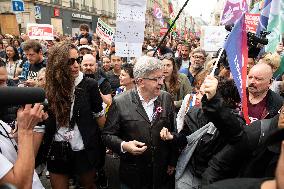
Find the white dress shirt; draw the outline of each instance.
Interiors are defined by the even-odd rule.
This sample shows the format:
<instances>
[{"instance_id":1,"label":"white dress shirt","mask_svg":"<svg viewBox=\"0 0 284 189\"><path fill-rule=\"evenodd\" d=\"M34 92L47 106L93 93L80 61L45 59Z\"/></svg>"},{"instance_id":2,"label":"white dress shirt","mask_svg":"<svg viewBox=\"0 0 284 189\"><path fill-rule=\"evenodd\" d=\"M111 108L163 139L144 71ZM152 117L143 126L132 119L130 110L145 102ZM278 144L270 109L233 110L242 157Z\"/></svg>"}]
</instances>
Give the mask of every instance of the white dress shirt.
<instances>
[{"instance_id":1,"label":"white dress shirt","mask_svg":"<svg viewBox=\"0 0 284 189\"><path fill-rule=\"evenodd\" d=\"M147 103L144 99L140 93L138 89L137 89L139 97L139 98L141 101L143 107L151 123L153 119L154 109L154 104L155 100L159 97L155 97L152 99ZM124 140L121 144L121 152L125 153L127 151L124 151L122 147L125 142Z\"/></svg>"}]
</instances>

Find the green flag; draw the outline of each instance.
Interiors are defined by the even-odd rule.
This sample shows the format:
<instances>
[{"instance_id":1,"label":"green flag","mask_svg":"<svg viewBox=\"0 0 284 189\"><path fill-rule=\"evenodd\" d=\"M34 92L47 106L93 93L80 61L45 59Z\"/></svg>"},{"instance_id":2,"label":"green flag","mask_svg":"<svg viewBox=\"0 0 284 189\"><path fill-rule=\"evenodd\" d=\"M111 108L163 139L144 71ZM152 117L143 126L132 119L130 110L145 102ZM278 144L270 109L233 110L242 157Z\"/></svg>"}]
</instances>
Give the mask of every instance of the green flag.
<instances>
[{"instance_id":1,"label":"green flag","mask_svg":"<svg viewBox=\"0 0 284 189\"><path fill-rule=\"evenodd\" d=\"M284 0L272 0L272 4L271 5L269 19L267 29L267 31L271 31L271 32L267 37L269 41L268 45L266 45L265 50L267 52L275 52L276 50L276 46L280 43L282 39L282 35L284 32ZM281 56L281 61L279 69L274 73L274 77L276 77L284 73L284 56Z\"/></svg>"},{"instance_id":2,"label":"green flag","mask_svg":"<svg viewBox=\"0 0 284 189\"><path fill-rule=\"evenodd\" d=\"M271 31L271 32L267 37L269 41L268 45L266 45L266 52L274 52L276 51L276 47L279 43L282 38L282 33L284 33L284 0L272 0L271 5L269 19L267 29L267 31Z\"/></svg>"}]
</instances>

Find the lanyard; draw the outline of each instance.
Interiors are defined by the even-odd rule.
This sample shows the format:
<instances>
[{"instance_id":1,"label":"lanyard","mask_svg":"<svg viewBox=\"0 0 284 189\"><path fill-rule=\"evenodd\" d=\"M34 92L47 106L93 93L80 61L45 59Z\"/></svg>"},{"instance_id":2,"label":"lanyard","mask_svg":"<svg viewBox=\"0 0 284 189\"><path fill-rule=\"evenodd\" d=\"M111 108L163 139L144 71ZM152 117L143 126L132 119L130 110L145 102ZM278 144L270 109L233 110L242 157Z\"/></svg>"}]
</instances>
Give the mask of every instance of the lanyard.
<instances>
[{"instance_id":1,"label":"lanyard","mask_svg":"<svg viewBox=\"0 0 284 189\"><path fill-rule=\"evenodd\" d=\"M9 134L2 124L0 123L1 126L5 132L5 133L4 135L0 129L0 135L1 135L6 138L10 140L16 151L17 153L18 151L17 145L13 142L13 141L9 135Z\"/></svg>"}]
</instances>

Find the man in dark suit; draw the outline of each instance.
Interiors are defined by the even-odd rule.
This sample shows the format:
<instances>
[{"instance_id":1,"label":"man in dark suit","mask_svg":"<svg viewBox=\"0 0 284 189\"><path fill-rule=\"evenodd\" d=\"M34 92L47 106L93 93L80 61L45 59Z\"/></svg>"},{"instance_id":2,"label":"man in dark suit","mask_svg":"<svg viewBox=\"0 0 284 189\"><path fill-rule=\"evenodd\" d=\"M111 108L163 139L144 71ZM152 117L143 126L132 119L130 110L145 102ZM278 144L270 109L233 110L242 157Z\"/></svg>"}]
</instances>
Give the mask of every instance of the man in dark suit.
<instances>
[{"instance_id":1,"label":"man in dark suit","mask_svg":"<svg viewBox=\"0 0 284 189\"><path fill-rule=\"evenodd\" d=\"M177 156L175 149L170 142L161 140L159 133L163 127L167 127L171 131L175 131L174 118L174 107L170 94L160 90L164 80L161 61L155 58L146 56L140 58L134 66L134 77L136 81L137 88L123 93L114 97L113 102L110 108L103 133L103 139L106 145L115 152L120 154L120 174L121 188L141 189L160 188L169 188L169 177L173 174Z\"/></svg>"}]
</instances>

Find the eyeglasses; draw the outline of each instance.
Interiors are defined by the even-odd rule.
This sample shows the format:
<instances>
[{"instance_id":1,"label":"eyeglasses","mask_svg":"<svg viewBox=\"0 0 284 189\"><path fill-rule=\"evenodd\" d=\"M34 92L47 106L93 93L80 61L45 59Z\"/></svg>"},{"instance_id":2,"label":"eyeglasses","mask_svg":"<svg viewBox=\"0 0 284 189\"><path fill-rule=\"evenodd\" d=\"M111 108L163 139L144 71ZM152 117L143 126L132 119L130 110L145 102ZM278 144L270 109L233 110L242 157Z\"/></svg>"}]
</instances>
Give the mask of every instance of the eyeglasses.
<instances>
[{"instance_id":1,"label":"eyeglasses","mask_svg":"<svg viewBox=\"0 0 284 189\"><path fill-rule=\"evenodd\" d=\"M195 59L199 59L204 60L204 57L203 56L199 56L193 55L195 56L191 56Z\"/></svg>"},{"instance_id":2,"label":"eyeglasses","mask_svg":"<svg viewBox=\"0 0 284 189\"><path fill-rule=\"evenodd\" d=\"M83 56L79 56L78 58L69 58L68 63L69 65L73 65L75 62L75 60L78 64L82 64L81 63L83 59Z\"/></svg>"},{"instance_id":3,"label":"eyeglasses","mask_svg":"<svg viewBox=\"0 0 284 189\"><path fill-rule=\"evenodd\" d=\"M160 81L164 81L165 77L166 76L160 76L162 77L157 77L153 78L145 77L141 79L144 79L158 82Z\"/></svg>"}]
</instances>

